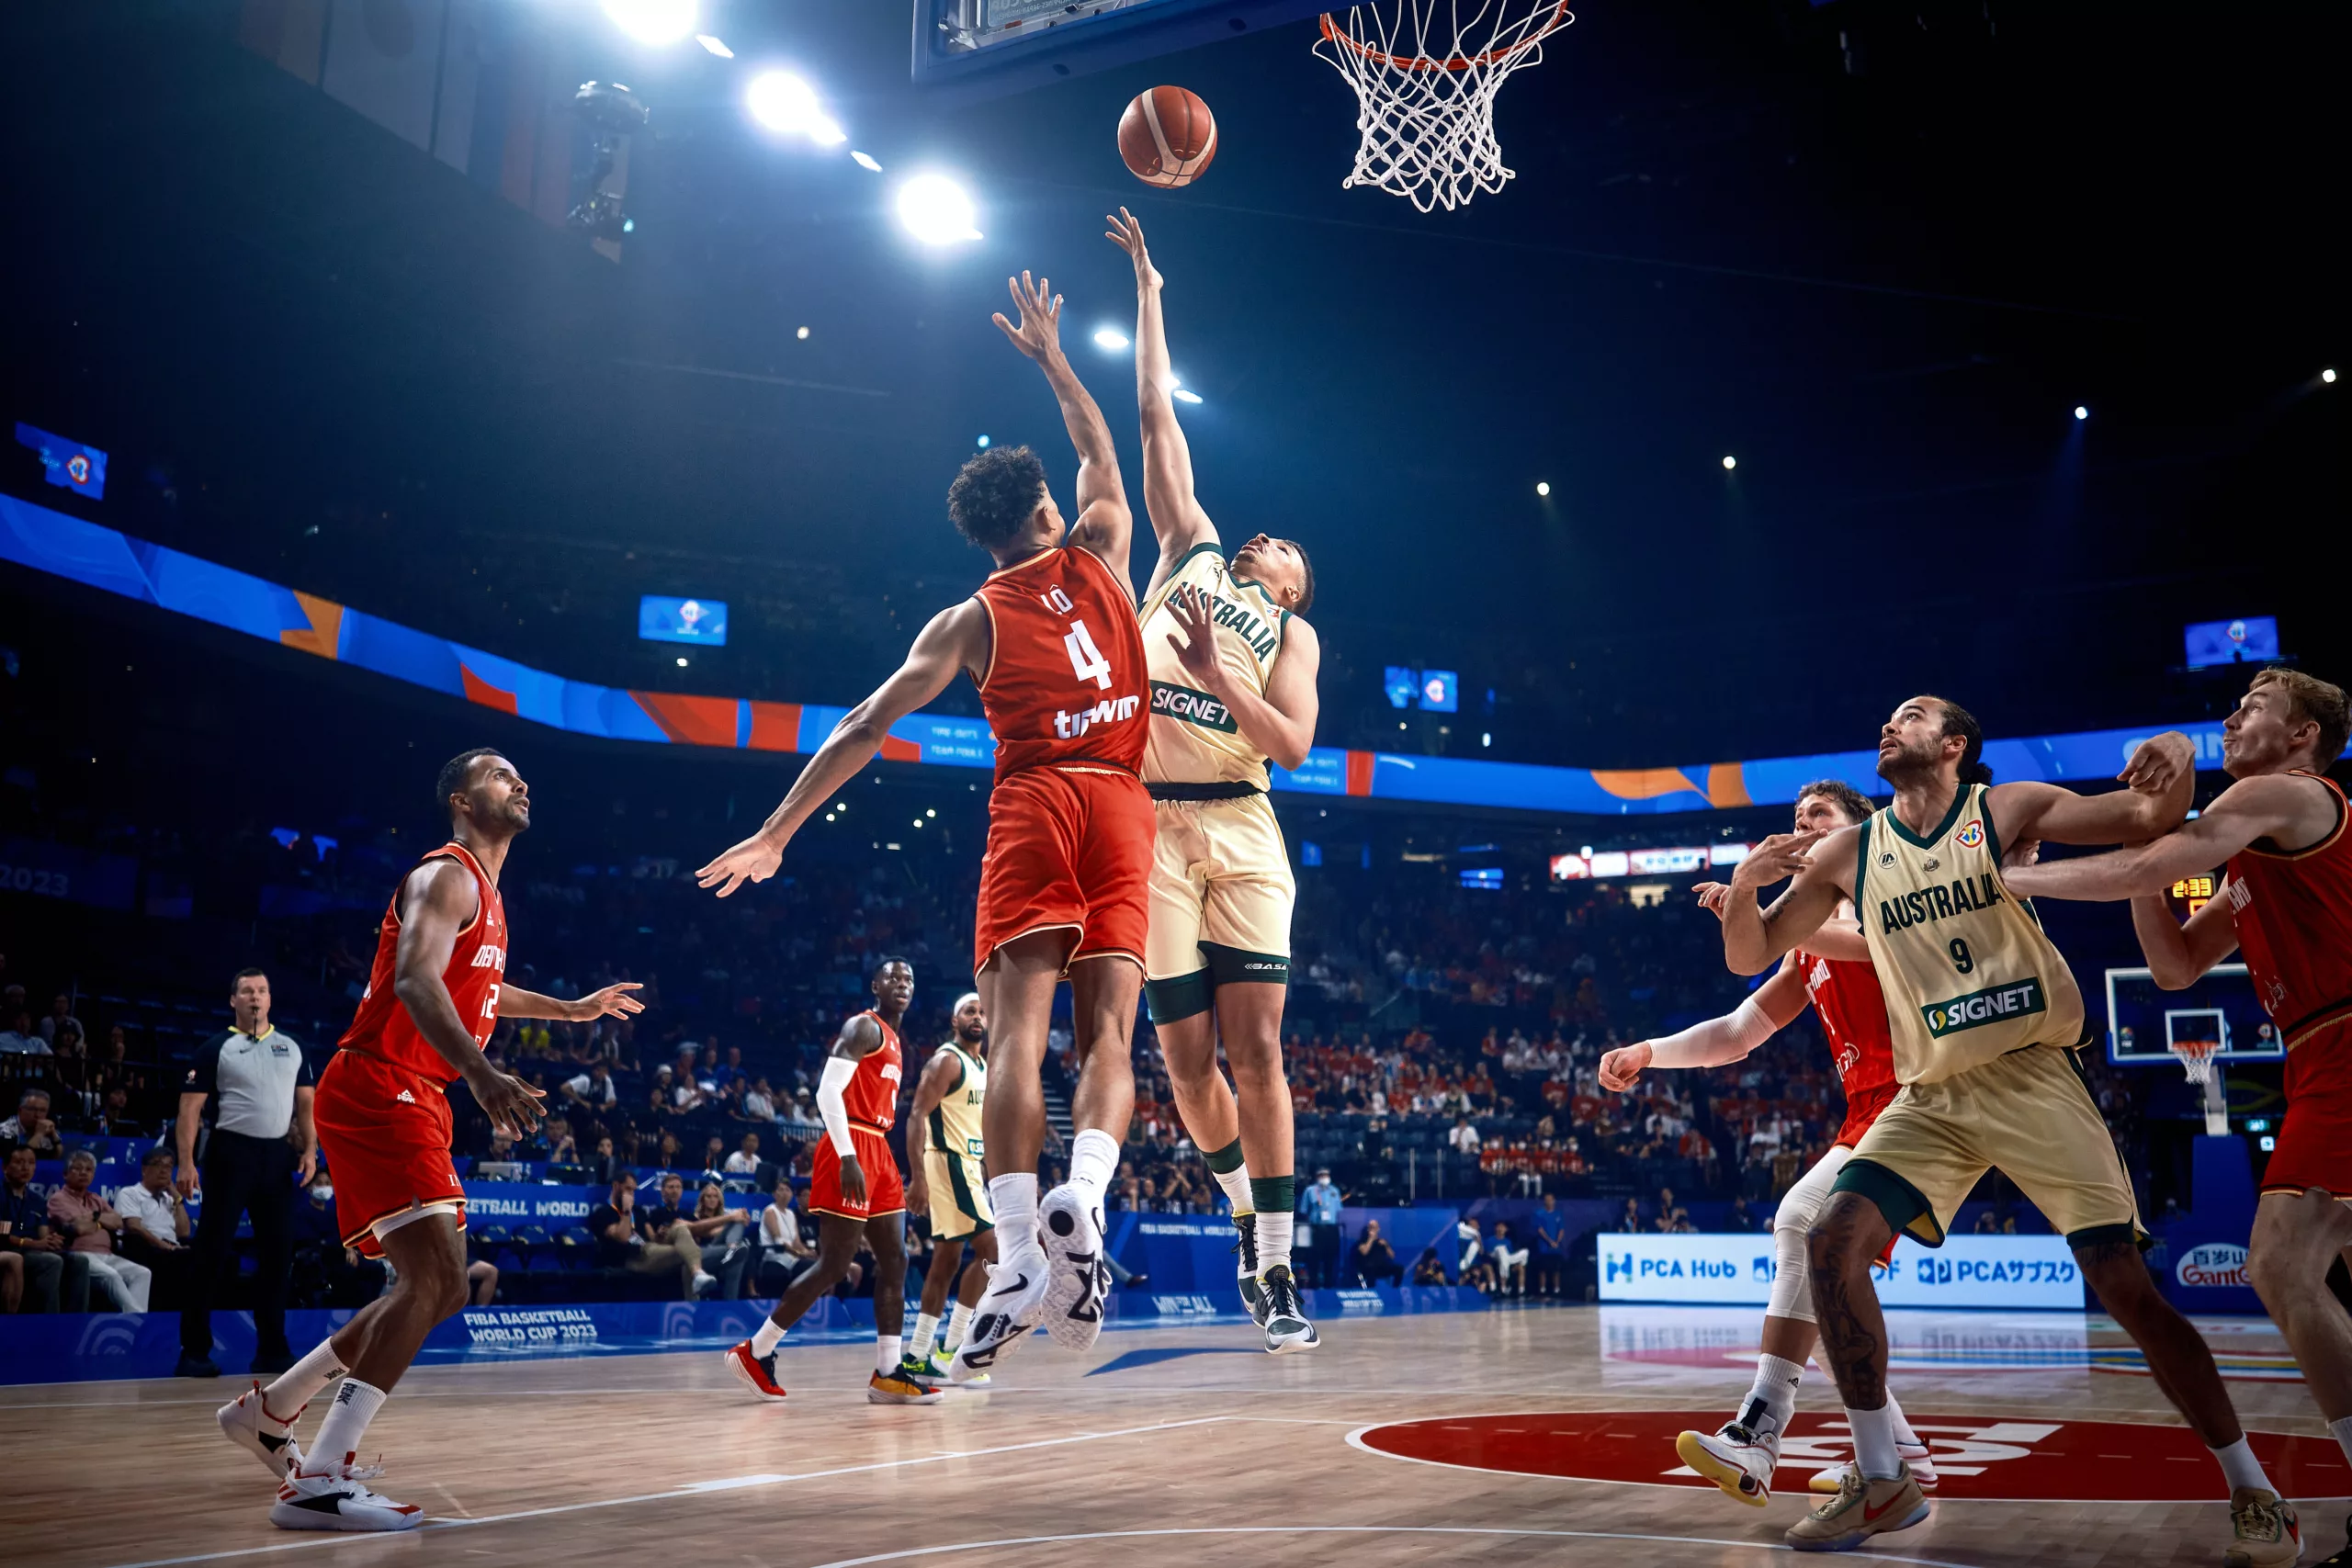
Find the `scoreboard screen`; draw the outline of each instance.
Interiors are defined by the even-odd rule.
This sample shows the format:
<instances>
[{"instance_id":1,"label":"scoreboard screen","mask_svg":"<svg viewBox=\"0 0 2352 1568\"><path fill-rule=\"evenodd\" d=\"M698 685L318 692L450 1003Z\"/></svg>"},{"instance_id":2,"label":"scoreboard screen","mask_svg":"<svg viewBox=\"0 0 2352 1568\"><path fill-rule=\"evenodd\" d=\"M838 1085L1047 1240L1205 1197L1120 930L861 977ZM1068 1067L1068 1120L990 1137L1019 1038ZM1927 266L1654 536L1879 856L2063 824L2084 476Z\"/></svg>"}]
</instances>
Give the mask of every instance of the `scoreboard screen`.
<instances>
[{"instance_id":1,"label":"scoreboard screen","mask_svg":"<svg viewBox=\"0 0 2352 1568\"><path fill-rule=\"evenodd\" d=\"M2262 663L2280 659L2280 645L2277 621L2274 616L2247 616L2227 620L2191 624L2184 628L2186 665L2192 670L2245 662Z\"/></svg>"},{"instance_id":2,"label":"scoreboard screen","mask_svg":"<svg viewBox=\"0 0 2352 1568\"><path fill-rule=\"evenodd\" d=\"M2177 880L2168 890L2169 900L2183 917L2193 915L2217 895L2220 878L2216 874L2203 874Z\"/></svg>"},{"instance_id":3,"label":"scoreboard screen","mask_svg":"<svg viewBox=\"0 0 2352 1568\"><path fill-rule=\"evenodd\" d=\"M707 646L724 646L727 639L727 604L721 601L644 594L639 601L639 633L641 639Z\"/></svg>"}]
</instances>

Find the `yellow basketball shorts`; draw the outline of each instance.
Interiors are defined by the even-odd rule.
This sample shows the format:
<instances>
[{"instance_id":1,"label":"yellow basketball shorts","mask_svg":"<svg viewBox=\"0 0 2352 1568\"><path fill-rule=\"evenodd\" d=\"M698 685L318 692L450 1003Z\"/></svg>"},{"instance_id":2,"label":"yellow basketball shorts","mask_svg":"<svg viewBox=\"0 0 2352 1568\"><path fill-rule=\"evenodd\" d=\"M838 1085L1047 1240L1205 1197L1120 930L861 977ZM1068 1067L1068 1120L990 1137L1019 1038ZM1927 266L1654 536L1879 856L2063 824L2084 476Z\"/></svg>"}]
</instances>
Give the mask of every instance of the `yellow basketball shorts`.
<instances>
[{"instance_id":1,"label":"yellow basketball shorts","mask_svg":"<svg viewBox=\"0 0 2352 1568\"><path fill-rule=\"evenodd\" d=\"M993 1228L993 1216L978 1162L927 1146L922 1156L928 1200L928 1219L933 1242L967 1239L983 1230Z\"/></svg>"},{"instance_id":2,"label":"yellow basketball shorts","mask_svg":"<svg viewBox=\"0 0 2352 1568\"><path fill-rule=\"evenodd\" d=\"M2129 1177L2073 1050L2037 1045L2018 1050L1943 1080L1905 1085L1862 1138L1835 1184L1836 1190L1856 1192L1876 1203L1893 1228L1930 1247L1939 1247L1959 1207L1988 1168L1999 1168L2075 1247L2123 1239L2147 1246Z\"/></svg>"},{"instance_id":3,"label":"yellow basketball shorts","mask_svg":"<svg viewBox=\"0 0 2352 1568\"><path fill-rule=\"evenodd\" d=\"M1240 982L1288 983L1295 885L1281 829L1269 799L1262 793L1229 801L1155 801L1157 831L1149 889L1149 928L1146 952L1147 998L1152 1021L1166 1022L1207 1011L1218 985Z\"/></svg>"}]
</instances>

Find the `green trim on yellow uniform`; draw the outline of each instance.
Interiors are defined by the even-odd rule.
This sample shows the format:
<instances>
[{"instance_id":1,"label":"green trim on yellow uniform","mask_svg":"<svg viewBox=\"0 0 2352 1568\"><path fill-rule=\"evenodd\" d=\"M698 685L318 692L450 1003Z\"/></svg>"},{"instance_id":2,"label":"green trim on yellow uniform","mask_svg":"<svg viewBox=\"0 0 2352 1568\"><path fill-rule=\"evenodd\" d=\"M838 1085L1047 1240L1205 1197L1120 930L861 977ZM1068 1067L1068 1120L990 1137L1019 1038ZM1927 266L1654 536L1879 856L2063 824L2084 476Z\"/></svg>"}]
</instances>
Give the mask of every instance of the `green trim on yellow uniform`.
<instances>
[{"instance_id":1,"label":"green trim on yellow uniform","mask_svg":"<svg viewBox=\"0 0 2352 1568\"><path fill-rule=\"evenodd\" d=\"M1928 1199L1908 1181L1890 1168L1872 1160L1856 1157L1849 1159L1833 1182L1833 1192L1853 1192L1875 1204L1893 1232L1908 1235L1928 1247L1940 1247L1946 1236Z\"/></svg>"},{"instance_id":2,"label":"green trim on yellow uniform","mask_svg":"<svg viewBox=\"0 0 2352 1568\"><path fill-rule=\"evenodd\" d=\"M1214 1002L1214 986L1211 970L1205 967L1187 975L1159 979L1147 979L1145 988L1148 1019L1156 1025L1177 1021L1210 1011Z\"/></svg>"},{"instance_id":3,"label":"green trim on yellow uniform","mask_svg":"<svg viewBox=\"0 0 2352 1568\"><path fill-rule=\"evenodd\" d=\"M1897 833L1916 847L1925 850L1933 850L1939 842L1950 834L1971 798L1982 785L1972 784L1959 787L1951 807L1945 818L1925 837L1914 834L1892 807L1886 808L1885 817Z\"/></svg>"},{"instance_id":4,"label":"green trim on yellow uniform","mask_svg":"<svg viewBox=\"0 0 2352 1568\"><path fill-rule=\"evenodd\" d=\"M1213 987L1239 983L1261 983L1288 986L1292 961L1287 955L1255 952L1204 941L1197 945L1208 962L1208 972Z\"/></svg>"}]
</instances>

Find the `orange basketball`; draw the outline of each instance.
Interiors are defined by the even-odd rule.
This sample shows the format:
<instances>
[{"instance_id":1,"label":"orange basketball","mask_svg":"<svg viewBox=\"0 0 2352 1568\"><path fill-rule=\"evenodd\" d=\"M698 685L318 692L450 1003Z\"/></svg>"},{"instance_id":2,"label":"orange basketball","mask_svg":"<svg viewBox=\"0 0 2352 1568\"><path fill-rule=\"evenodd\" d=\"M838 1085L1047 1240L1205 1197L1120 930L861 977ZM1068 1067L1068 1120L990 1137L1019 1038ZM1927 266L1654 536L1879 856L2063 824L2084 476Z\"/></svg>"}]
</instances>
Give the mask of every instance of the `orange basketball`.
<instances>
[{"instance_id":1,"label":"orange basketball","mask_svg":"<svg viewBox=\"0 0 2352 1568\"><path fill-rule=\"evenodd\" d=\"M1121 117L1118 129L1118 149L1130 172L1144 182L1165 188L1188 185L1208 168L1216 151L1216 129L1208 107L1199 96L1183 87L1157 86L1132 99Z\"/></svg>"}]
</instances>

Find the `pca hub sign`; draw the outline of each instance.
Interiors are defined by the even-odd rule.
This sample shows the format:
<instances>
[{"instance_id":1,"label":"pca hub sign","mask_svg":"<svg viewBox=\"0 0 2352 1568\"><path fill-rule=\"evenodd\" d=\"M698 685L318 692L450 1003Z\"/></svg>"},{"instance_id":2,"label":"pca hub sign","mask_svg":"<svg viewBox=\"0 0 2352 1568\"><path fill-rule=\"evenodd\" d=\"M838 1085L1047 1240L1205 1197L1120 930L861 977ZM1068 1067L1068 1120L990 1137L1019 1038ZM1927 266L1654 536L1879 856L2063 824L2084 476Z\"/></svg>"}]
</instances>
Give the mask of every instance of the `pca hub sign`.
<instances>
[{"instance_id":1,"label":"pca hub sign","mask_svg":"<svg viewBox=\"0 0 2352 1568\"><path fill-rule=\"evenodd\" d=\"M1878 1296L1884 1305L2082 1311L2086 1297L2079 1269L2062 1236L1951 1236L1941 1248L1928 1249L1907 1236L1900 1239L1890 1266L1872 1272ZM1762 1305L1768 1302L1778 1265L1770 1234L1641 1235L1603 1234L1597 1238L1600 1297L1603 1301Z\"/></svg>"}]
</instances>

